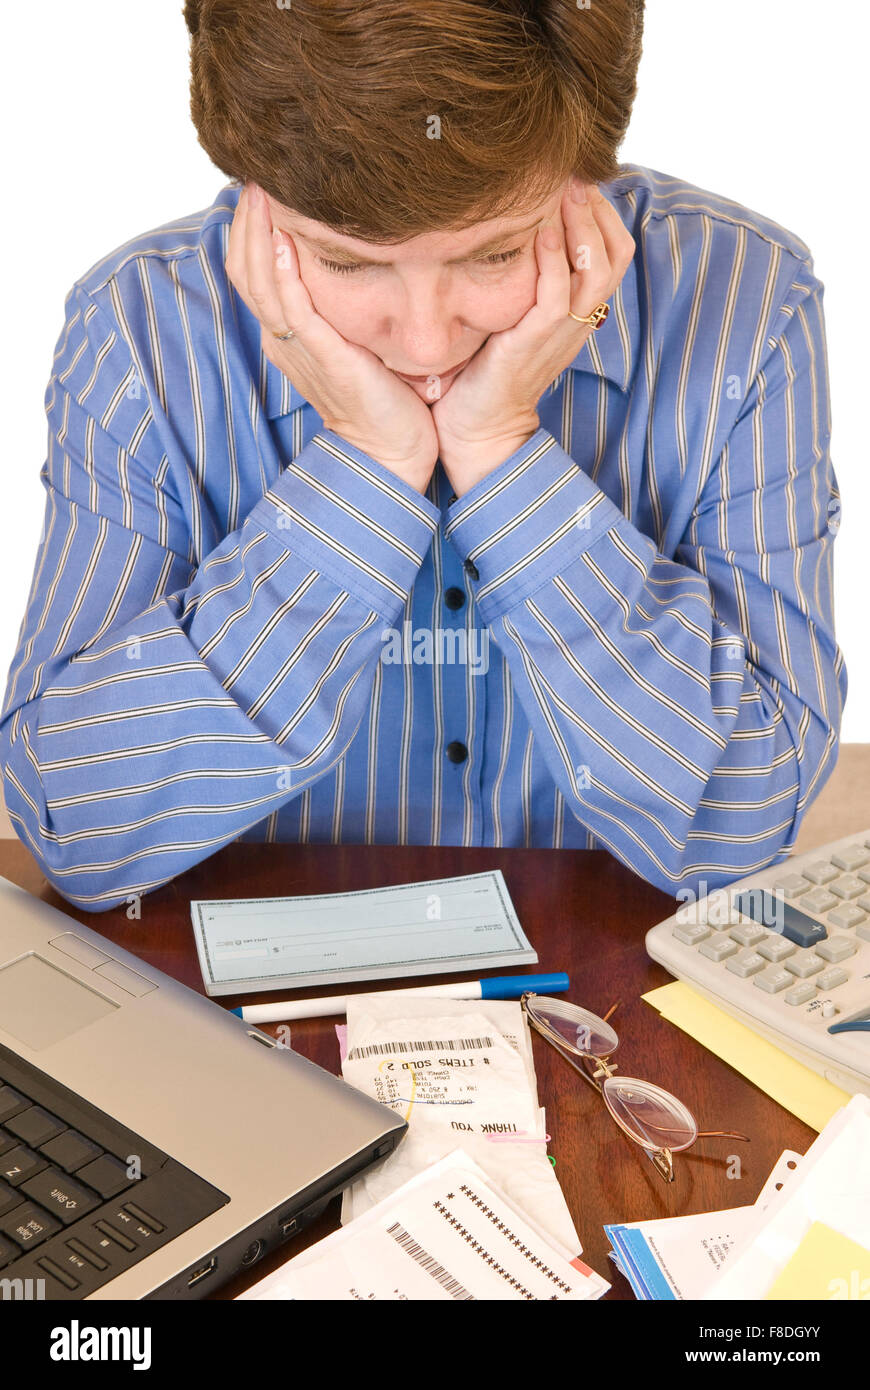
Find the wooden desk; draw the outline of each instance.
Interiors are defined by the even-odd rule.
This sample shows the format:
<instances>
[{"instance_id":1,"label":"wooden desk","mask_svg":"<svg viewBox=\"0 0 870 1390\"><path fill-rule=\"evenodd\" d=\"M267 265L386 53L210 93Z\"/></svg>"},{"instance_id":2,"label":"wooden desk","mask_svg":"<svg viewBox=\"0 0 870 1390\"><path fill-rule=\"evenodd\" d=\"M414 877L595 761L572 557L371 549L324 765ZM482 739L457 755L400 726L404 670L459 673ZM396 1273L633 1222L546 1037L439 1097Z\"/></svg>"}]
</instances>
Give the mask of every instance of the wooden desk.
<instances>
[{"instance_id":1,"label":"wooden desk","mask_svg":"<svg viewBox=\"0 0 870 1390\"><path fill-rule=\"evenodd\" d=\"M602 1101L538 1035L532 1034L540 1100L546 1109L556 1172L590 1264L612 1283L609 1299L634 1298L629 1286L608 1259L603 1224L722 1209L753 1202L784 1147L804 1152L815 1136L813 1131L641 1001L641 994L671 978L645 955L645 930L674 911L674 900L635 876L606 853L515 849L260 845L235 843L142 900L140 921L127 919L125 907L98 914L79 912L49 886L34 859L18 840L0 842L0 874L202 994L189 913L190 899L293 894L359 889L501 868L520 919L540 958L528 971L567 971L572 979L571 1000L599 1013L621 1000L613 1022L620 1036L619 1070L659 1083L685 1101L704 1129L741 1129L752 1143L705 1139L675 1158L676 1180L669 1186L611 1120ZM254 1269L216 1291L216 1298L231 1298L299 1250L338 1227L339 1204L336 1200L296 1243L268 1254ZM341 1072L334 1019L315 1019L292 1024L292 1047L335 1074ZM739 1153L743 1176L729 1180L727 1155ZM220 1004L229 1007L244 1001L228 995ZM263 1001L284 997L280 992L258 996ZM437 983L437 977L421 978L414 983Z\"/></svg>"}]
</instances>

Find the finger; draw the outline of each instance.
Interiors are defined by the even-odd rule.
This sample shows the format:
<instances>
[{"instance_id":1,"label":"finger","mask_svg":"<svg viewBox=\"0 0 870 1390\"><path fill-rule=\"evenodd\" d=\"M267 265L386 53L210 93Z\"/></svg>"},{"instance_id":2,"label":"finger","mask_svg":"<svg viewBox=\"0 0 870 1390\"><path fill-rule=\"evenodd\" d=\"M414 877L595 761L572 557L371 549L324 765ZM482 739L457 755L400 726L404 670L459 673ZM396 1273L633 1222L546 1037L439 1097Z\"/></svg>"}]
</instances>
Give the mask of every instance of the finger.
<instances>
[{"instance_id":1,"label":"finger","mask_svg":"<svg viewBox=\"0 0 870 1390\"><path fill-rule=\"evenodd\" d=\"M536 306L546 321L551 322L562 318L567 314L570 298L570 269L566 254L565 226L558 210L552 218L542 225L536 238L536 252L539 274L536 293Z\"/></svg>"},{"instance_id":2,"label":"finger","mask_svg":"<svg viewBox=\"0 0 870 1390\"><path fill-rule=\"evenodd\" d=\"M247 290L245 273L245 229L248 205L245 187L240 194L230 229L225 267L229 278L243 298L246 298Z\"/></svg>"},{"instance_id":3,"label":"finger","mask_svg":"<svg viewBox=\"0 0 870 1390\"><path fill-rule=\"evenodd\" d=\"M590 203L606 252L610 266L620 279L635 253L636 243L621 218L617 210L601 192L597 185L590 185L588 189Z\"/></svg>"},{"instance_id":4,"label":"finger","mask_svg":"<svg viewBox=\"0 0 870 1390\"><path fill-rule=\"evenodd\" d=\"M589 194L592 186L584 185L577 180L577 185L587 192L587 201L579 202L568 192L563 199L562 204L571 269L580 274L585 287L599 286L602 291L610 281L610 261L600 225Z\"/></svg>"},{"instance_id":5,"label":"finger","mask_svg":"<svg viewBox=\"0 0 870 1390\"><path fill-rule=\"evenodd\" d=\"M286 231L276 229L274 240L274 278L280 311L287 328L293 328L295 336L307 347L313 350L335 351L339 335L316 311L308 291L301 278L298 255L293 239Z\"/></svg>"},{"instance_id":6,"label":"finger","mask_svg":"<svg viewBox=\"0 0 870 1390\"><path fill-rule=\"evenodd\" d=\"M245 262L249 305L263 326L276 335L296 326L283 321L281 304L278 294L274 269L275 259L271 217L263 191L252 186L249 192L249 203L245 229Z\"/></svg>"}]
</instances>

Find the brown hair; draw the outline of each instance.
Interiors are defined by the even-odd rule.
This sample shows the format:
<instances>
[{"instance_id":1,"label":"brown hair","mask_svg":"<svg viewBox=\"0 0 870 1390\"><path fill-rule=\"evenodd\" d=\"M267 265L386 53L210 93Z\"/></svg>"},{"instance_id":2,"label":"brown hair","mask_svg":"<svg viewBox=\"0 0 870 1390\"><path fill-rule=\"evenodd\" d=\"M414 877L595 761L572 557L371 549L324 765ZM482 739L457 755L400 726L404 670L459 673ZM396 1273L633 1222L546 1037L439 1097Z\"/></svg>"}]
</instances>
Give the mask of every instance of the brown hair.
<instances>
[{"instance_id":1,"label":"brown hair","mask_svg":"<svg viewBox=\"0 0 870 1390\"><path fill-rule=\"evenodd\" d=\"M616 152L624 136L636 91L636 74L641 52L644 0L592 0L589 9L567 0L301 0L279 7L278 0L185 0L184 15L191 37L191 112L201 146L230 179L255 181L282 205L345 234L376 243L398 242L432 230L460 230L482 220L521 213L545 200L573 170L590 182L608 182L617 176Z\"/></svg>"}]
</instances>

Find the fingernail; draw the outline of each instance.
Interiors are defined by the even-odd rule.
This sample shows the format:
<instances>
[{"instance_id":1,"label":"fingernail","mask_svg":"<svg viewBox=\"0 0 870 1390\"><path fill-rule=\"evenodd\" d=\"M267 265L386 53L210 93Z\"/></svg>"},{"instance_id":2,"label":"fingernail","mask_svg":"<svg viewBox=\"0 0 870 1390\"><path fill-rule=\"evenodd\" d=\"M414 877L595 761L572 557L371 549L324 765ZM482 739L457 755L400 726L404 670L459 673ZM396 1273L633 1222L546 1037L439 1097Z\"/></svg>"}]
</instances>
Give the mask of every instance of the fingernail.
<instances>
[{"instance_id":1,"label":"fingernail","mask_svg":"<svg viewBox=\"0 0 870 1390\"><path fill-rule=\"evenodd\" d=\"M277 259L280 256L283 244L282 241L281 231L277 228L273 228L272 235L274 253Z\"/></svg>"},{"instance_id":2,"label":"fingernail","mask_svg":"<svg viewBox=\"0 0 870 1390\"><path fill-rule=\"evenodd\" d=\"M541 223L540 228L541 239L545 247L552 250L558 249L559 243L559 237L554 223L550 218Z\"/></svg>"},{"instance_id":3,"label":"fingernail","mask_svg":"<svg viewBox=\"0 0 870 1390\"><path fill-rule=\"evenodd\" d=\"M574 201L581 204L588 201L585 185L582 180L576 178L572 178L571 196Z\"/></svg>"},{"instance_id":4,"label":"fingernail","mask_svg":"<svg viewBox=\"0 0 870 1390\"><path fill-rule=\"evenodd\" d=\"M258 204L260 196L260 190L258 185L250 181L247 186L249 203L254 207Z\"/></svg>"}]
</instances>

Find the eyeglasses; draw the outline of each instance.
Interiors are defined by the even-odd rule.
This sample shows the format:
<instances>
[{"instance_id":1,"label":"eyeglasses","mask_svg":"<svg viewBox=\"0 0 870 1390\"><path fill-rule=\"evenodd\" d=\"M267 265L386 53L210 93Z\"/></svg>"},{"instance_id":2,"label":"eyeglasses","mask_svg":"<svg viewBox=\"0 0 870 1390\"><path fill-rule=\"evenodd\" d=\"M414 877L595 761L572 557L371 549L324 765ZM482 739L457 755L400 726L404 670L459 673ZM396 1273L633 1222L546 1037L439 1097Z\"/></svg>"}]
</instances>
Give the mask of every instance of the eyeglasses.
<instances>
[{"instance_id":1,"label":"eyeglasses","mask_svg":"<svg viewBox=\"0 0 870 1390\"><path fill-rule=\"evenodd\" d=\"M748 1136L735 1131L699 1131L695 1117L675 1096L650 1082L614 1074L617 1069L609 1060L618 1046L618 1036L607 1021L619 1005L614 1004L603 1018L555 998L527 993L520 1000L530 1025L565 1058L568 1063L602 1095L610 1115L633 1142L639 1145L664 1179L671 1183L674 1179L673 1154L690 1147L699 1137L723 1137L749 1142Z\"/></svg>"}]
</instances>

